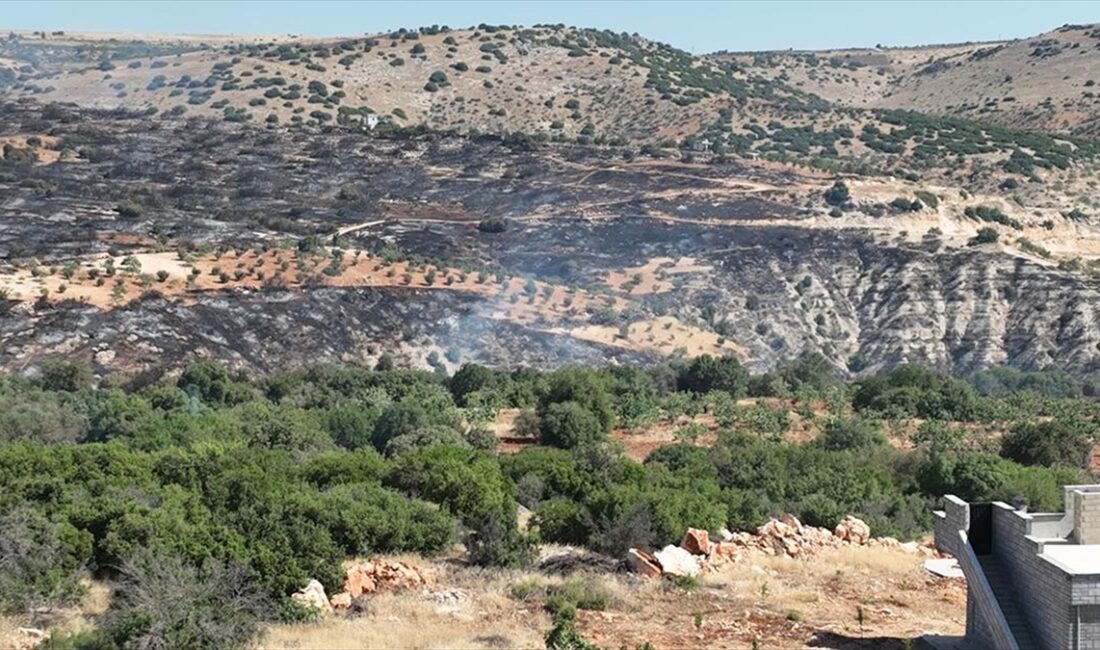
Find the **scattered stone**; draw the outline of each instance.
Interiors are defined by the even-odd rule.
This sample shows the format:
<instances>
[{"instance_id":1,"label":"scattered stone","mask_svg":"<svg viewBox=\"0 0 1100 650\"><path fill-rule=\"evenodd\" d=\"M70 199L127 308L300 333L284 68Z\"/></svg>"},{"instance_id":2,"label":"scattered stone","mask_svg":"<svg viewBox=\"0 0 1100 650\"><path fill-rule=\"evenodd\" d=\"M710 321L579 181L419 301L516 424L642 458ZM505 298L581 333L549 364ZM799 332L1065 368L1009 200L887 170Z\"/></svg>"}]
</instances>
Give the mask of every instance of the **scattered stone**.
<instances>
[{"instance_id":1,"label":"scattered stone","mask_svg":"<svg viewBox=\"0 0 1100 650\"><path fill-rule=\"evenodd\" d=\"M663 549L653 554L663 574L675 576L697 576L701 570L699 563L693 555L679 546L669 545Z\"/></svg>"},{"instance_id":2,"label":"scattered stone","mask_svg":"<svg viewBox=\"0 0 1100 650\"><path fill-rule=\"evenodd\" d=\"M345 576L344 589L353 599L364 593L371 593L375 591L377 587L372 578L370 577L373 569L368 562L361 564L345 564Z\"/></svg>"},{"instance_id":3,"label":"scattered stone","mask_svg":"<svg viewBox=\"0 0 1100 650\"><path fill-rule=\"evenodd\" d=\"M713 544L709 556L712 558L732 558L736 557L737 551L741 547L737 544L731 541L724 541Z\"/></svg>"},{"instance_id":4,"label":"scattered stone","mask_svg":"<svg viewBox=\"0 0 1100 650\"><path fill-rule=\"evenodd\" d=\"M632 572L651 577L662 575L694 575L718 562L738 561L743 551L795 558L813 557L822 550L854 545L890 549L931 558L940 557L931 540L903 542L891 537L871 538L868 524L853 516L846 516L834 530L802 524L794 515L784 513L759 527L755 534L742 532L735 533L723 528L719 533L720 542L710 541L708 531L692 528L687 529L679 547L671 546L651 555L640 549L633 548L627 553L626 563Z\"/></svg>"},{"instance_id":5,"label":"scattered stone","mask_svg":"<svg viewBox=\"0 0 1100 650\"><path fill-rule=\"evenodd\" d=\"M688 528L684 535L680 545L682 548L693 555L707 555L709 551L709 533L705 530L694 528Z\"/></svg>"},{"instance_id":6,"label":"scattered stone","mask_svg":"<svg viewBox=\"0 0 1100 650\"><path fill-rule=\"evenodd\" d=\"M5 642L10 643L11 650L31 650L38 647L49 638L49 633L40 629L25 627L20 627L15 630L17 636L5 638Z\"/></svg>"},{"instance_id":7,"label":"scattered stone","mask_svg":"<svg viewBox=\"0 0 1100 650\"><path fill-rule=\"evenodd\" d=\"M43 630L35 628L21 627L17 629L17 633L22 636L37 639L44 639L47 637L47 633Z\"/></svg>"},{"instance_id":8,"label":"scattered stone","mask_svg":"<svg viewBox=\"0 0 1100 650\"><path fill-rule=\"evenodd\" d=\"M470 593L461 589L450 589L432 592L426 592L423 599L437 604L436 610L444 613L456 611L464 604L470 600Z\"/></svg>"}]
</instances>

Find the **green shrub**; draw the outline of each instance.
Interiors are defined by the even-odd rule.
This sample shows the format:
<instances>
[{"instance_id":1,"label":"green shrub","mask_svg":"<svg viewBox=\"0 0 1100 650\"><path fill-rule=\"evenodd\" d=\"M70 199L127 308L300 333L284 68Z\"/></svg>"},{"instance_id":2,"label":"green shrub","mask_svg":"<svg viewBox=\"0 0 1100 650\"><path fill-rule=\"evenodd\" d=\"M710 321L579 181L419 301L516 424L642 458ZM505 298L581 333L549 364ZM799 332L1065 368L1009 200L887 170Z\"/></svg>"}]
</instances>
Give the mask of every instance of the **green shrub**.
<instances>
[{"instance_id":1,"label":"green shrub","mask_svg":"<svg viewBox=\"0 0 1100 650\"><path fill-rule=\"evenodd\" d=\"M1016 425L1002 440L1001 455L1024 465L1050 466L1061 465L1082 469L1088 466L1090 453L1096 436L1095 426L1079 417L1063 417L1054 420L1033 422L1023 422Z\"/></svg>"},{"instance_id":2,"label":"green shrub","mask_svg":"<svg viewBox=\"0 0 1100 650\"><path fill-rule=\"evenodd\" d=\"M857 451L884 445L886 441L877 422L860 418L832 417L826 425L822 434L817 441L824 449L836 451Z\"/></svg>"},{"instance_id":3,"label":"green shrub","mask_svg":"<svg viewBox=\"0 0 1100 650\"><path fill-rule=\"evenodd\" d=\"M850 200L850 192L846 184L842 181L838 180L824 193L824 199L827 204L833 206L841 206Z\"/></svg>"},{"instance_id":4,"label":"green shrub","mask_svg":"<svg viewBox=\"0 0 1100 650\"><path fill-rule=\"evenodd\" d=\"M545 410L540 419L540 444L566 449L595 443L603 439L604 435L600 422L594 414L577 402L567 401L551 403Z\"/></svg>"}]
</instances>

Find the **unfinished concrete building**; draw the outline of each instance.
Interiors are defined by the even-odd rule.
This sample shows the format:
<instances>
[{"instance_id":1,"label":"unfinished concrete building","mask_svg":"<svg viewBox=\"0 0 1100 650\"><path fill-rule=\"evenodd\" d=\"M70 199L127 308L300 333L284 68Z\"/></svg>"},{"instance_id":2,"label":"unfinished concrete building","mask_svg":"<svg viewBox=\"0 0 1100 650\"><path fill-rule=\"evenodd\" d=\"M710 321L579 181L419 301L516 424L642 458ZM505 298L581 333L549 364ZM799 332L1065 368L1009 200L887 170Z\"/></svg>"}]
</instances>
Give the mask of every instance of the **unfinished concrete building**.
<instances>
[{"instance_id":1,"label":"unfinished concrete building","mask_svg":"<svg viewBox=\"0 0 1100 650\"><path fill-rule=\"evenodd\" d=\"M1100 485L1065 486L1064 491L1064 513L1034 513L1002 503L969 503L950 495L944 498L944 509L935 513L936 547L955 556L968 582L966 637L964 646L977 648L1100 650Z\"/></svg>"}]
</instances>

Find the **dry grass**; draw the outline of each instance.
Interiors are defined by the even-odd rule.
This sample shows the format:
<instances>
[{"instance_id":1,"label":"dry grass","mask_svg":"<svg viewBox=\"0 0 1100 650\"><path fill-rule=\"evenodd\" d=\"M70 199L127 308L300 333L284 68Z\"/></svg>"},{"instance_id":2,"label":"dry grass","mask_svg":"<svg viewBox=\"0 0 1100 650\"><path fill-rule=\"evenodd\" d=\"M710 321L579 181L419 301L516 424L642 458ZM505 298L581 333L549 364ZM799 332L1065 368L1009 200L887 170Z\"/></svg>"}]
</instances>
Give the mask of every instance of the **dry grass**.
<instances>
[{"instance_id":1,"label":"dry grass","mask_svg":"<svg viewBox=\"0 0 1100 650\"><path fill-rule=\"evenodd\" d=\"M921 558L897 550L865 547L830 550L809 561L754 554L737 563L720 565L700 576L694 588L686 589L625 574L600 575L594 578L611 603L605 611L578 611L577 622L585 637L602 647L633 647L650 641L655 647L747 647L756 639L765 647L803 647L816 635L827 633L859 641L862 634L901 643L928 631L945 634L960 634L964 625L965 593L963 581L935 579L921 569ZM422 592L391 593L372 597L368 616L353 620L333 620L311 625L279 625L269 628L261 644L264 648L429 648L540 647L552 621L543 609L547 589L561 584L564 579L532 572L479 570L443 562L436 567L440 575L431 592L462 588L471 598L451 610L427 599ZM863 630L859 631L856 612L862 607L866 615Z\"/></svg>"},{"instance_id":2,"label":"dry grass","mask_svg":"<svg viewBox=\"0 0 1100 650\"><path fill-rule=\"evenodd\" d=\"M439 578L427 591L410 591L380 594L370 598L368 615L355 619L332 619L309 625L274 625L268 628L259 645L264 648L334 649L401 648L543 648L543 636L550 625L550 620L537 603L519 603L510 596L511 586L517 582L536 578L532 573L476 570L444 564L438 566ZM468 592L469 599L453 607L434 602L428 594L456 589ZM401 557L405 561L424 565L423 560L415 557Z\"/></svg>"}]
</instances>

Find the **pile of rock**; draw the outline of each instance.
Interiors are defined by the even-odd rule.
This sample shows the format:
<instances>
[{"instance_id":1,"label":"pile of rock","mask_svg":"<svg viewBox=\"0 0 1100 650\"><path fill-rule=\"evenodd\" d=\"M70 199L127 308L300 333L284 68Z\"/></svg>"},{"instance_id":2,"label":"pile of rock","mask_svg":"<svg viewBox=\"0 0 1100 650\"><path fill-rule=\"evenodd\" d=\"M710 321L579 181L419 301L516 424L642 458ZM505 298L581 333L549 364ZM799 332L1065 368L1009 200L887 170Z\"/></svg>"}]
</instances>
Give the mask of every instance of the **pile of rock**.
<instances>
[{"instance_id":1,"label":"pile of rock","mask_svg":"<svg viewBox=\"0 0 1100 650\"><path fill-rule=\"evenodd\" d=\"M315 609L323 615L347 612L357 598L383 591L422 588L431 583L434 577L429 571L403 562L375 559L362 562L344 562L345 578L342 590L327 599L323 586L317 580L310 580L306 587L291 596L292 600L305 607Z\"/></svg>"},{"instance_id":2,"label":"pile of rock","mask_svg":"<svg viewBox=\"0 0 1100 650\"><path fill-rule=\"evenodd\" d=\"M689 528L679 546L669 545L652 554L637 548L628 549L627 564L633 572L655 578L665 575L670 576L697 576L705 565L701 559L713 553L714 545L709 539L709 532L699 529Z\"/></svg>"},{"instance_id":3,"label":"pile of rock","mask_svg":"<svg viewBox=\"0 0 1100 650\"><path fill-rule=\"evenodd\" d=\"M696 575L712 563L738 560L745 552L796 558L812 556L824 549L854 546L892 548L932 558L937 554L930 543L902 542L890 537L873 538L866 522L850 515L843 518L834 530L804 525L792 514L783 514L759 527L755 533L733 533L723 528L719 533L720 541L712 541L707 531L689 527L679 546L670 545L652 555L635 547L628 551L626 561L633 572L650 577L659 577L663 575Z\"/></svg>"}]
</instances>

